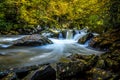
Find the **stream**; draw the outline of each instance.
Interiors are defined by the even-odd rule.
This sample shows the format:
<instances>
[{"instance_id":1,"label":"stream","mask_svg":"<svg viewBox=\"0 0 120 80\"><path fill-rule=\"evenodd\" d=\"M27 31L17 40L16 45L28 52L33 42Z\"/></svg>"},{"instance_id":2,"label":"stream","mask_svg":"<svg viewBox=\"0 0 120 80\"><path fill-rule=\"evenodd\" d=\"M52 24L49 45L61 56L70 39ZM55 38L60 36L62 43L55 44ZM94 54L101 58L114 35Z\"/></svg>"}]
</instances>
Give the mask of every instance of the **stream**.
<instances>
[{"instance_id":1,"label":"stream","mask_svg":"<svg viewBox=\"0 0 120 80\"><path fill-rule=\"evenodd\" d=\"M17 67L29 66L39 64L53 63L59 61L60 58L62 57L66 57L72 54L81 54L86 55L95 54L99 54L103 53L101 51L97 51L90 49L87 48L88 44L89 43L83 44L85 45L79 44L77 43L78 39L86 35L86 32L80 32L82 33L75 32L77 33L73 36L71 32L72 31L68 31L66 35L66 39L63 38L61 33L59 34L59 38L57 39L53 38L49 38L53 43L54 44L42 45L44 46L30 47L12 47L8 48L11 44L10 42L21 38L26 35L20 35L14 36L16 35L8 36L0 36L0 47L4 47L5 48L0 48L0 54L3 54L1 55L0 56L0 70L12 68Z\"/></svg>"}]
</instances>

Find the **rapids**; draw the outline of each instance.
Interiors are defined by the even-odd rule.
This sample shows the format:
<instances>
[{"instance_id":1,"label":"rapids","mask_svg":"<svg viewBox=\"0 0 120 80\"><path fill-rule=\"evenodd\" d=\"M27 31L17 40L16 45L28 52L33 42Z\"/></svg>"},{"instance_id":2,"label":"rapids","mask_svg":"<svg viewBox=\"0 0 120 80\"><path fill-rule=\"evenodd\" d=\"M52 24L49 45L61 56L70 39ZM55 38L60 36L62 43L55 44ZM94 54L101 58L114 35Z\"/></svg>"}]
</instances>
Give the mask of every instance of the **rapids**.
<instances>
[{"instance_id":1,"label":"rapids","mask_svg":"<svg viewBox=\"0 0 120 80\"><path fill-rule=\"evenodd\" d=\"M16 36L0 36L0 47L4 47L5 48L0 48L0 69L3 69L15 67L29 66L31 65L40 64L51 63L59 61L60 58L62 57L66 57L72 54L81 54L85 55L96 54L100 54L103 52L92 50L87 48L88 44L88 42L85 43L87 44L82 45L77 43L78 38L80 38L86 35L87 33L83 31L82 30L79 34L78 31L73 37L73 35L72 31L68 31L70 32L67 32L66 39L62 38L62 34L60 32L59 39L49 38L53 43L53 44L46 45L42 46L32 47L15 47L7 48L7 47L12 44L10 42L18 39L23 37L22 35ZM2 43L3 42L5 43Z\"/></svg>"}]
</instances>

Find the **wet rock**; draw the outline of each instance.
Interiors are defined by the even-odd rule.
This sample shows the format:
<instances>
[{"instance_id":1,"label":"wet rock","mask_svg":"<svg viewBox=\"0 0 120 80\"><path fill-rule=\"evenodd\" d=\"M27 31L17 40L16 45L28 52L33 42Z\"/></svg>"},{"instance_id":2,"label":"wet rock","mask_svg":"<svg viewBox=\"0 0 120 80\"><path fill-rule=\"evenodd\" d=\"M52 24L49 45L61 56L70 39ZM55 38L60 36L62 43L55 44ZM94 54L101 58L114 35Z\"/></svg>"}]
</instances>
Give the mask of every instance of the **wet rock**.
<instances>
[{"instance_id":1,"label":"wet rock","mask_svg":"<svg viewBox=\"0 0 120 80\"><path fill-rule=\"evenodd\" d=\"M63 37L65 40L67 31L66 30L56 31L52 31L50 30L51 35L52 33L51 37L54 38L60 38L60 34L62 35L62 39Z\"/></svg>"},{"instance_id":2,"label":"wet rock","mask_svg":"<svg viewBox=\"0 0 120 80\"><path fill-rule=\"evenodd\" d=\"M31 78L31 80L56 80L56 71L50 66L48 66L44 69L35 71L35 72Z\"/></svg>"},{"instance_id":3,"label":"wet rock","mask_svg":"<svg viewBox=\"0 0 120 80\"><path fill-rule=\"evenodd\" d=\"M107 71L108 70L115 72L119 70L120 70L119 67L119 63L116 61L109 58L108 58L105 60L106 62Z\"/></svg>"},{"instance_id":4,"label":"wet rock","mask_svg":"<svg viewBox=\"0 0 120 80\"><path fill-rule=\"evenodd\" d=\"M59 33L51 33L53 34L49 37L55 38L59 38Z\"/></svg>"},{"instance_id":5,"label":"wet rock","mask_svg":"<svg viewBox=\"0 0 120 80\"><path fill-rule=\"evenodd\" d=\"M60 80L75 80L82 79L86 79L86 74L87 76L86 71L87 71L91 69L93 67L94 67L97 61L97 59L98 57L94 55L88 55L90 56L84 55L73 55L67 58L71 59L71 62L66 62L68 63L64 62L61 62L57 64L57 75Z\"/></svg>"},{"instance_id":6,"label":"wet rock","mask_svg":"<svg viewBox=\"0 0 120 80\"><path fill-rule=\"evenodd\" d=\"M114 74L109 71L106 71L102 69L98 68L92 68L91 70L87 72L88 74L88 78L92 80L114 80L117 75Z\"/></svg>"},{"instance_id":7,"label":"wet rock","mask_svg":"<svg viewBox=\"0 0 120 80\"><path fill-rule=\"evenodd\" d=\"M30 66L24 67L25 71L26 69L27 71L29 74L28 74L23 78L21 79L24 80L31 80L31 78L35 72L36 70L40 69L40 71L42 67L42 70L44 66L45 67L47 65L41 66L43 65L32 65L34 66ZM26 74L26 71L25 72Z\"/></svg>"},{"instance_id":8,"label":"wet rock","mask_svg":"<svg viewBox=\"0 0 120 80\"><path fill-rule=\"evenodd\" d=\"M104 69L115 72L115 73L119 73L120 71L120 67L119 69L120 63L119 64L120 60L120 50L116 50L113 52L108 52L101 55L101 57L104 61L105 65L105 68Z\"/></svg>"},{"instance_id":9,"label":"wet rock","mask_svg":"<svg viewBox=\"0 0 120 80\"><path fill-rule=\"evenodd\" d=\"M44 34L50 34L48 35L47 36L47 37L58 38L59 36L59 32L61 32L55 29L48 29L46 32L46 30L41 33Z\"/></svg>"},{"instance_id":10,"label":"wet rock","mask_svg":"<svg viewBox=\"0 0 120 80\"><path fill-rule=\"evenodd\" d=\"M95 36L91 33L88 33L87 35L83 37L78 40L78 43L83 44L87 41L94 37Z\"/></svg>"},{"instance_id":11,"label":"wet rock","mask_svg":"<svg viewBox=\"0 0 120 80\"><path fill-rule=\"evenodd\" d=\"M86 64L82 62L78 61L73 61L75 62L65 63L61 63L57 64L57 75L60 80L69 80L74 79L72 78L79 79L81 77L86 77L84 75L86 74L82 71L86 68Z\"/></svg>"},{"instance_id":12,"label":"wet rock","mask_svg":"<svg viewBox=\"0 0 120 80\"><path fill-rule=\"evenodd\" d=\"M90 46L91 47L101 50L109 51L110 46L112 45L112 41L111 40L107 40L103 38L105 37L95 36L97 37L92 38L89 44Z\"/></svg>"},{"instance_id":13,"label":"wet rock","mask_svg":"<svg viewBox=\"0 0 120 80\"><path fill-rule=\"evenodd\" d=\"M65 57L61 57L59 60L59 62L62 62L67 63L71 62L71 59Z\"/></svg>"},{"instance_id":14,"label":"wet rock","mask_svg":"<svg viewBox=\"0 0 120 80\"><path fill-rule=\"evenodd\" d=\"M89 44L91 47L95 48L99 48L98 44L99 45L101 41L101 40L102 39L97 36L96 36L92 38Z\"/></svg>"},{"instance_id":15,"label":"wet rock","mask_svg":"<svg viewBox=\"0 0 120 80\"><path fill-rule=\"evenodd\" d=\"M105 61L103 59L99 58L95 67L103 69L107 68L106 67Z\"/></svg>"},{"instance_id":16,"label":"wet rock","mask_svg":"<svg viewBox=\"0 0 120 80\"><path fill-rule=\"evenodd\" d=\"M30 70L24 68L22 69L18 69L15 71L15 75L16 73L17 78L22 79L23 78L29 74Z\"/></svg>"},{"instance_id":17,"label":"wet rock","mask_svg":"<svg viewBox=\"0 0 120 80\"><path fill-rule=\"evenodd\" d=\"M69 58L73 61L81 61L86 62L86 64L88 67L93 66L95 65L98 60L99 57L93 54L94 55L85 55L75 54L68 57Z\"/></svg>"},{"instance_id":18,"label":"wet rock","mask_svg":"<svg viewBox=\"0 0 120 80\"><path fill-rule=\"evenodd\" d=\"M113 42L111 47L110 48L111 51L113 51L117 49L120 49L120 40L118 40L120 39L116 40Z\"/></svg>"},{"instance_id":19,"label":"wet rock","mask_svg":"<svg viewBox=\"0 0 120 80\"><path fill-rule=\"evenodd\" d=\"M9 74L7 73L9 72L1 72L0 70L0 79L1 79Z\"/></svg>"},{"instance_id":20,"label":"wet rock","mask_svg":"<svg viewBox=\"0 0 120 80\"><path fill-rule=\"evenodd\" d=\"M105 33L98 36L95 36L95 37L91 39L90 44L91 47L102 50L109 51L113 51L119 48L120 48L120 37L119 36L120 32L119 29L120 31L119 27L118 29L114 29L110 30ZM117 31L117 32L116 33L116 31Z\"/></svg>"},{"instance_id":21,"label":"wet rock","mask_svg":"<svg viewBox=\"0 0 120 80\"><path fill-rule=\"evenodd\" d=\"M10 72L7 76L1 79L2 80L18 80L18 79L15 73L14 72Z\"/></svg>"},{"instance_id":22,"label":"wet rock","mask_svg":"<svg viewBox=\"0 0 120 80\"><path fill-rule=\"evenodd\" d=\"M82 55L78 54L74 54L67 57L70 58L72 61L76 61L78 59L79 60L80 59L87 60L87 61L93 57L94 56L96 55Z\"/></svg>"},{"instance_id":23,"label":"wet rock","mask_svg":"<svg viewBox=\"0 0 120 80\"><path fill-rule=\"evenodd\" d=\"M7 34L10 35L17 35L20 34L16 31L11 31Z\"/></svg>"},{"instance_id":24,"label":"wet rock","mask_svg":"<svg viewBox=\"0 0 120 80\"><path fill-rule=\"evenodd\" d=\"M112 44L113 43L109 40L103 40L99 45L100 49L106 50L109 49L109 48Z\"/></svg>"},{"instance_id":25,"label":"wet rock","mask_svg":"<svg viewBox=\"0 0 120 80\"><path fill-rule=\"evenodd\" d=\"M52 44L52 40L51 42L48 38L38 35L39 34L36 34L32 35L28 35L20 39L13 42L13 45L16 46L39 46L47 44Z\"/></svg>"}]
</instances>

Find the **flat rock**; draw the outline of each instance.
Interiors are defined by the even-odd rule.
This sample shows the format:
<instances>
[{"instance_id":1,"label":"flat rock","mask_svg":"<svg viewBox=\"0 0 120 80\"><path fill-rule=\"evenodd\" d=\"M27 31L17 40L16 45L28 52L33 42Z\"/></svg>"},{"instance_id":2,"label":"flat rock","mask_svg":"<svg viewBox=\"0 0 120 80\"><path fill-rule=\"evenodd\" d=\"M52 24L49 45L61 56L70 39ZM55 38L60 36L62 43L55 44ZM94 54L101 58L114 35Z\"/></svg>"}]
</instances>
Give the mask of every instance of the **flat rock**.
<instances>
[{"instance_id":1,"label":"flat rock","mask_svg":"<svg viewBox=\"0 0 120 80\"><path fill-rule=\"evenodd\" d=\"M35 71L35 72L31 78L31 80L56 80L56 72L52 67L48 65L47 67L41 70L39 70L39 69Z\"/></svg>"},{"instance_id":2,"label":"flat rock","mask_svg":"<svg viewBox=\"0 0 120 80\"><path fill-rule=\"evenodd\" d=\"M13 42L13 45L16 46L39 46L47 44L52 44L52 40L51 42L49 39L38 34L33 34L35 35L28 35L24 37Z\"/></svg>"}]
</instances>

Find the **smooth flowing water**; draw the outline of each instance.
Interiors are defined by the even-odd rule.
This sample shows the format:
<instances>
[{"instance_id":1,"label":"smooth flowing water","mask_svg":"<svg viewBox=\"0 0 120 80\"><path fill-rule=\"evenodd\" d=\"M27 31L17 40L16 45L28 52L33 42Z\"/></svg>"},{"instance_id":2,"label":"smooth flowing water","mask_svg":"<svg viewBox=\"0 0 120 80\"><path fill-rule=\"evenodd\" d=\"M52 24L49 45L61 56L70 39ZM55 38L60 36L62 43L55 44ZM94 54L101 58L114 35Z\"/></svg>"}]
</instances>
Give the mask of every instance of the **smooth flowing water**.
<instances>
[{"instance_id":1,"label":"smooth flowing water","mask_svg":"<svg viewBox=\"0 0 120 80\"><path fill-rule=\"evenodd\" d=\"M64 56L68 56L72 54L87 54L85 55L94 54L99 54L103 52L93 50L86 48L86 45L82 45L77 43L77 39L79 36L79 38L85 35L85 33L81 33L83 34L76 34L74 37L73 39L61 39L61 38L59 39L49 38L52 42L53 40L53 44L46 45L42 46L32 47L20 47L0 48L0 69L4 69L8 68L17 67L28 66L38 64L42 64L55 62L59 61L60 58ZM5 43L9 43L10 46L11 43L10 42L14 40L16 40L23 37L23 36L18 35L20 36L1 36L0 39L0 46L4 47ZM75 37L76 35L78 36L76 37ZM4 43L2 43L3 41Z\"/></svg>"}]
</instances>

